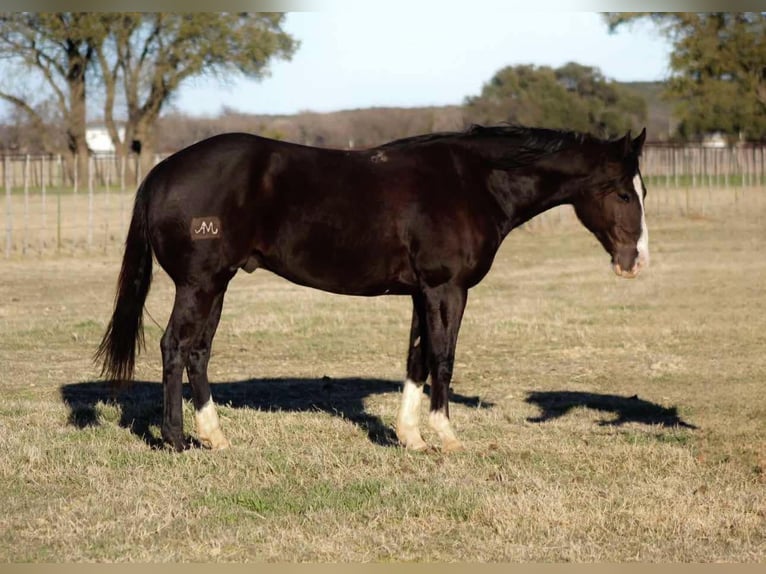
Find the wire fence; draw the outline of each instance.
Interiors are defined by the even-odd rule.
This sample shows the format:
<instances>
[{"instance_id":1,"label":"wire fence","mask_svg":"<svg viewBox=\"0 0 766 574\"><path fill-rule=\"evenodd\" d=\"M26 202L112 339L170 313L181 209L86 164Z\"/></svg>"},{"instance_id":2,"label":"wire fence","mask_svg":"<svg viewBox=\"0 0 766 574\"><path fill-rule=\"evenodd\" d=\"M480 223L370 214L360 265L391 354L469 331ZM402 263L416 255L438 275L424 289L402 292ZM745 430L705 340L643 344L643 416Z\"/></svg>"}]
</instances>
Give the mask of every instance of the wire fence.
<instances>
[{"instance_id":1,"label":"wire fence","mask_svg":"<svg viewBox=\"0 0 766 574\"><path fill-rule=\"evenodd\" d=\"M95 156L88 159L86 173L74 176L60 156L6 156L0 160L0 175L5 191L5 226L4 257L41 255L121 252L132 212L137 183L142 178L136 158L120 158L113 156ZM766 159L763 146L728 148L707 148L700 146L672 146L646 145L642 162L642 174L649 192L646 207L648 215L710 216L714 214L762 214L766 206ZM577 221L570 208L557 208L527 223L529 229Z\"/></svg>"},{"instance_id":2,"label":"wire fence","mask_svg":"<svg viewBox=\"0 0 766 574\"><path fill-rule=\"evenodd\" d=\"M648 182L656 186L673 187L688 187L695 188L699 186L716 187L738 186L743 187L762 186L766 181L766 145L740 145L732 147L709 147L698 145L649 144L644 149L642 161L642 174L648 175Z\"/></svg>"},{"instance_id":3,"label":"wire fence","mask_svg":"<svg viewBox=\"0 0 766 574\"><path fill-rule=\"evenodd\" d=\"M110 247L121 245L126 233L137 185L142 176L138 156L122 157L110 155L90 156L86 164L85 173L78 173L76 161L66 162L62 156L6 155L0 161L0 176L5 192L5 256L70 252L107 251ZM162 157L158 155L154 159L155 164Z\"/></svg>"}]
</instances>

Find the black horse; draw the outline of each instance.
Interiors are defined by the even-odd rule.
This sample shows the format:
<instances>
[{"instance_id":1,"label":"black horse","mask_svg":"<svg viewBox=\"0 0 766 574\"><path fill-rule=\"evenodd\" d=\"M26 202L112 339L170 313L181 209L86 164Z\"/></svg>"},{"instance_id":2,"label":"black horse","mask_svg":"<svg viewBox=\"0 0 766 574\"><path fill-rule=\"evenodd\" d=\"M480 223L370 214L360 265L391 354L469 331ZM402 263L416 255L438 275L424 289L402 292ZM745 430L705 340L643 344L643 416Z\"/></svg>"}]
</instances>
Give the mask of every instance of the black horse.
<instances>
[{"instance_id":1,"label":"black horse","mask_svg":"<svg viewBox=\"0 0 766 574\"><path fill-rule=\"evenodd\" d=\"M417 420L425 380L431 373L430 422L447 451L462 447L449 423L448 396L457 338L468 290L484 278L505 235L538 214L560 204L572 204L580 221L597 237L610 256L616 274L633 278L648 262L648 241L643 204L646 191L639 172L639 158L646 134L609 141L578 133L534 128L475 126L464 132L431 134L402 139L365 151L318 149L240 133L222 134L192 145L163 160L149 172L137 192L118 283L114 313L96 355L108 380L124 381L132 378L137 345L142 344L142 309L151 283L152 253L176 285L174 308L161 342L164 397L162 438L177 450L188 448L182 425L182 372L188 370L199 440L213 449L229 446L221 430L208 383L207 364L228 283L240 268L250 273L260 266L298 284L346 295L373 296L388 294L410 295L413 305L406 379L395 431L401 443L411 449L425 449Z\"/></svg>"}]
</instances>

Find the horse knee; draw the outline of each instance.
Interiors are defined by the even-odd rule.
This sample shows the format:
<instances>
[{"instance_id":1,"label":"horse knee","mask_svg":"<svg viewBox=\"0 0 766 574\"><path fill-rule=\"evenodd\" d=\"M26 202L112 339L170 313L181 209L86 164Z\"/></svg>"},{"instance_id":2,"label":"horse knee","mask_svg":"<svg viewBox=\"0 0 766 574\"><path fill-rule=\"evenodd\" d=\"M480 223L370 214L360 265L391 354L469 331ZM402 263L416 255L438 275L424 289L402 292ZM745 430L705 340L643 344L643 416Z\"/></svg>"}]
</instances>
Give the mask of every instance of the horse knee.
<instances>
[{"instance_id":1,"label":"horse knee","mask_svg":"<svg viewBox=\"0 0 766 574\"><path fill-rule=\"evenodd\" d=\"M160 340L160 346L163 362L164 369L172 371L184 367L185 361L185 357L188 356L188 348L184 348L179 339L168 329Z\"/></svg>"},{"instance_id":2,"label":"horse knee","mask_svg":"<svg viewBox=\"0 0 766 574\"><path fill-rule=\"evenodd\" d=\"M209 349L206 347L194 347L188 352L187 366L194 372L201 372L205 370L209 359Z\"/></svg>"}]
</instances>

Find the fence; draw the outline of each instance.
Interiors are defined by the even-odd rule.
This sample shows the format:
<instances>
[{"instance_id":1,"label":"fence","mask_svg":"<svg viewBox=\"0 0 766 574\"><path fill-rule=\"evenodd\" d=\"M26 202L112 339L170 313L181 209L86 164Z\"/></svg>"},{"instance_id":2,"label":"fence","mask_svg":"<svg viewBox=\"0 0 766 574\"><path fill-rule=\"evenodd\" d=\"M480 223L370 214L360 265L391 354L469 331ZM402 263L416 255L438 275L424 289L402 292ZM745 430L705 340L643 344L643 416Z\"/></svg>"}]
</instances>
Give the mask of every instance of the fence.
<instances>
[{"instance_id":1,"label":"fence","mask_svg":"<svg viewBox=\"0 0 766 574\"><path fill-rule=\"evenodd\" d=\"M141 177L136 158L120 159L113 156L95 156L88 159L86 173L72 178L61 156L6 156L0 160L0 176L5 189L5 256L56 253L108 252L121 250L132 211L135 190ZM646 208L649 214L702 215L729 210L760 212L766 201L766 147L707 148L700 146L668 146L647 144L642 161L642 174L650 191ZM527 224L531 229L554 222L575 221L570 209L556 209Z\"/></svg>"},{"instance_id":2,"label":"fence","mask_svg":"<svg viewBox=\"0 0 766 574\"><path fill-rule=\"evenodd\" d=\"M119 156L107 154L95 155L88 158L86 174L78 174L77 161L65 161L62 155L33 155L7 155L0 157L0 178L5 188L44 190L51 188L71 188L75 193L92 185L96 187L118 187L122 189L129 187L136 187L142 176L137 155ZM154 164L164 156L155 153Z\"/></svg>"},{"instance_id":3,"label":"fence","mask_svg":"<svg viewBox=\"0 0 766 574\"><path fill-rule=\"evenodd\" d=\"M96 249L107 250L109 246L121 244L126 232L136 187L142 176L138 156L120 157L112 155L90 156L87 161L85 173L78 173L76 161L67 163L61 155L30 156L18 155L6 155L0 161L0 176L5 192L5 257L17 252L24 256L30 253L92 251ZM162 156L156 155L155 164Z\"/></svg>"},{"instance_id":4,"label":"fence","mask_svg":"<svg viewBox=\"0 0 766 574\"><path fill-rule=\"evenodd\" d=\"M650 183L667 187L730 186L738 185L743 187L763 185L766 177L766 145L746 145L719 148L696 145L687 145L683 146L673 145L650 144L645 147L642 162L642 173L649 176Z\"/></svg>"}]
</instances>

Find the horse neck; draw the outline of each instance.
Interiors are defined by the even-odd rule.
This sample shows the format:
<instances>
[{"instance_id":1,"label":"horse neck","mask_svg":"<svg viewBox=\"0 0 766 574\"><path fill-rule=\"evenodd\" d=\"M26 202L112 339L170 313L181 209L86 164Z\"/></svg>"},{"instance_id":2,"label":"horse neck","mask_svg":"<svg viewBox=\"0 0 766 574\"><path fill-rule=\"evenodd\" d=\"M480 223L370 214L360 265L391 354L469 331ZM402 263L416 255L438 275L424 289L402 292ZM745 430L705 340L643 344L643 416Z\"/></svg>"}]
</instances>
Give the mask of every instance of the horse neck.
<instances>
[{"instance_id":1,"label":"horse neck","mask_svg":"<svg viewBox=\"0 0 766 574\"><path fill-rule=\"evenodd\" d=\"M554 207L572 203L576 188L574 175L568 177L557 174L550 174L532 169L515 170L491 169L486 178L486 189L499 208L499 226L501 234L505 236L508 232L536 216Z\"/></svg>"},{"instance_id":2,"label":"horse neck","mask_svg":"<svg viewBox=\"0 0 766 574\"><path fill-rule=\"evenodd\" d=\"M588 176L585 166L585 158L576 150L566 150L552 155L541 155L539 158L525 161L523 165L502 165L503 159L498 161L499 151L493 146L487 149L484 178L487 191L498 206L498 225L503 236L511 230L538 215L556 206L572 203L577 190Z\"/></svg>"}]
</instances>

